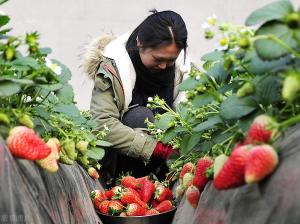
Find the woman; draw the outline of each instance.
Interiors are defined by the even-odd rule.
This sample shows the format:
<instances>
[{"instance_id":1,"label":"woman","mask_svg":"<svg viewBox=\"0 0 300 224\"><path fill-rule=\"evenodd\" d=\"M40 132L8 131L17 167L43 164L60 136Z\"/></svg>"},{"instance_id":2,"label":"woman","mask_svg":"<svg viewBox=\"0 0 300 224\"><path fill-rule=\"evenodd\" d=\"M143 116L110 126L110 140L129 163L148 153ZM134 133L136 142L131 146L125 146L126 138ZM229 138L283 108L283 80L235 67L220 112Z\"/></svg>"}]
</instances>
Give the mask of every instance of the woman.
<instances>
[{"instance_id":1,"label":"woman","mask_svg":"<svg viewBox=\"0 0 300 224\"><path fill-rule=\"evenodd\" d=\"M113 144L112 148L108 149L102 163L102 174L108 185L122 172L131 171L133 176L138 177L154 172L161 178L167 169L163 164L173 151L171 147L163 144L147 134L145 121L147 117L150 121L154 121L154 113L162 113L162 111L152 111L146 107L148 97L160 96L169 106L173 107L184 97L184 93L179 93L178 86L189 72L190 64L186 58L187 36L186 26L180 15L172 11L155 12L149 16L130 34L126 34L115 39L107 38L98 39L92 43L87 55L85 68L90 77L94 78L94 86L91 103L91 110L94 119L98 124L99 129L106 127L110 130L105 139ZM160 168L160 172L156 172L156 168Z\"/></svg>"}]
</instances>

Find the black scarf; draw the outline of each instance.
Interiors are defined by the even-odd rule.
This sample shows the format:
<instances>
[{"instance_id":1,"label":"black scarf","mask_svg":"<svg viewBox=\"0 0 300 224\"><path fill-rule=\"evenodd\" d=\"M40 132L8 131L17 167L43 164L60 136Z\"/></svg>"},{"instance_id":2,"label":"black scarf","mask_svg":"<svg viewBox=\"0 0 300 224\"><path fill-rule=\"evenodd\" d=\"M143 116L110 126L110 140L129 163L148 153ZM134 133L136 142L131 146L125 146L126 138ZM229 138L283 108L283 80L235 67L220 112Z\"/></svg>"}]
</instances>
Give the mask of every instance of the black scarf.
<instances>
[{"instance_id":1,"label":"black scarf","mask_svg":"<svg viewBox=\"0 0 300 224\"><path fill-rule=\"evenodd\" d=\"M148 97L153 97L157 95L162 99L164 99L168 106L172 107L174 101L173 94L174 87L175 69L175 65L174 65L156 73L152 73L150 70L145 67L141 60L136 40L137 36L137 31L134 31L130 36L128 40L126 45L126 49L129 55L134 67L136 74L136 82L132 94L132 100L129 106L137 104L140 106L146 106L148 101ZM155 110L154 113L163 113L163 110Z\"/></svg>"}]
</instances>

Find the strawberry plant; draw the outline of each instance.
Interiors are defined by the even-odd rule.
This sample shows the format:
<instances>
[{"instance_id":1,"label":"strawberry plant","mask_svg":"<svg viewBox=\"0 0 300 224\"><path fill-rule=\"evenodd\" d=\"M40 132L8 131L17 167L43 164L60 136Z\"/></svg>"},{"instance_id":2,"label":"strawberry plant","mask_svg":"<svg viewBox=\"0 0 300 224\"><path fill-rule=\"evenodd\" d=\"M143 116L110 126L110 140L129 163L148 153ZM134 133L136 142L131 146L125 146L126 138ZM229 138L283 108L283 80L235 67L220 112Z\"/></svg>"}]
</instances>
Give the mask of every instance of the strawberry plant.
<instances>
[{"instance_id":1,"label":"strawberry plant","mask_svg":"<svg viewBox=\"0 0 300 224\"><path fill-rule=\"evenodd\" d=\"M175 110L167 106L165 102L157 97L147 99L149 108L160 108L165 110L164 114L155 116L155 123L148 122L148 128L155 137L164 143L168 143L180 151L180 155L174 155L169 162L170 172L169 176L176 178L179 174L182 166L188 162L196 163L199 157L206 156L214 158L222 154L228 156L237 142L242 142L260 144L261 141L272 144L284 130L300 121L300 25L300 10L296 11L290 1L276 1L250 14L246 21L246 25L235 25L219 22L215 16L209 17L203 25L205 36L209 41L217 40L216 49L202 56L203 65L201 69L193 69L188 78L179 87L181 91L186 91L186 100L180 103ZM262 118L256 119L257 123L250 128L252 121L260 114Z\"/></svg>"},{"instance_id":2,"label":"strawberry plant","mask_svg":"<svg viewBox=\"0 0 300 224\"><path fill-rule=\"evenodd\" d=\"M26 127L33 130L46 141L54 137L58 139L60 148L59 157L60 162L67 164L72 164L77 161L88 170L90 167L100 168L99 160L104 156L104 148L111 144L102 140L108 130L99 130L96 135L94 132L96 125L88 111L81 111L77 108L72 87L68 82L71 78L71 72L65 65L54 59L48 58L51 52L51 48L42 48L39 43L39 32L28 33L25 35L15 36L9 35L10 29L6 27L10 19L7 15L0 15L0 69L1 73L0 78L0 136L7 138L11 129L18 126ZM19 155L20 150L14 140L9 140L8 142L14 152L18 152L19 157L34 159L42 159L29 154L23 155ZM37 162L43 167L50 162L56 166L55 162L58 158L54 158L54 154L46 160ZM29 144L26 140L22 140L23 148ZM95 170L91 173L94 178L99 177ZM48 170L57 170L55 166ZM30 149L35 146L29 145ZM31 153L36 152L32 149ZM2 4L7 1L1 1ZM32 136L35 134L27 134Z\"/></svg>"}]
</instances>

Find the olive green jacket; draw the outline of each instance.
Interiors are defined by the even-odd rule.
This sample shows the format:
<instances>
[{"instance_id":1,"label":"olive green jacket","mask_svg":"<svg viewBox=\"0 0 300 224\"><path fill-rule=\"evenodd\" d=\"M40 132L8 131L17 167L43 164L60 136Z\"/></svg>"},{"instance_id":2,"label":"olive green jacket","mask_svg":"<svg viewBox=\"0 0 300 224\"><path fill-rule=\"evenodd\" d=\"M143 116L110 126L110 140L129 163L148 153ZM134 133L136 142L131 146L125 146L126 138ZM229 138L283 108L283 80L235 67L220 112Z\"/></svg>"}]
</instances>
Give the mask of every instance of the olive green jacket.
<instances>
[{"instance_id":1,"label":"olive green jacket","mask_svg":"<svg viewBox=\"0 0 300 224\"><path fill-rule=\"evenodd\" d=\"M104 139L113 144L113 148L119 150L120 153L133 157L148 160L153 152L157 142L153 137L149 135L142 129L133 129L121 123L123 114L129 109L128 106L132 99L132 91L134 87L136 75L134 68L125 47L129 36L128 33L117 38L109 36L99 38L92 42L88 48L85 58L85 70L90 78L94 79L94 86L92 94L91 105L90 109L94 119L98 124L98 130L103 130L105 126L110 130ZM180 101L185 98L185 94L178 91L178 86L187 76L190 69L190 63L187 57L185 65L183 62L183 52L181 52L176 62L176 68L174 88L174 103L176 105Z\"/></svg>"}]
</instances>

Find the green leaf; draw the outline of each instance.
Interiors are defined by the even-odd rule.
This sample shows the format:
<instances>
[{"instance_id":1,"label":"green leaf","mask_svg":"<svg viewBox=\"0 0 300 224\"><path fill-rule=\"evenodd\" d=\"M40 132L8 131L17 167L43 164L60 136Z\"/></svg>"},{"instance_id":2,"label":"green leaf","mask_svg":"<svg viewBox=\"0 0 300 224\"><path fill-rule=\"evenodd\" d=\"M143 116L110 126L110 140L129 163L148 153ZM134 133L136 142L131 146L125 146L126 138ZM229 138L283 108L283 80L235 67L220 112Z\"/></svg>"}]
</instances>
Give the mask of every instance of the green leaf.
<instances>
[{"instance_id":1,"label":"green leaf","mask_svg":"<svg viewBox=\"0 0 300 224\"><path fill-rule=\"evenodd\" d=\"M247 53L249 54L245 57L248 58L249 58L249 64L248 68L249 72L258 75L263 74L266 72L272 71L274 68L277 69L286 65L290 62L291 58L290 56L284 57L282 57L278 59L270 61L264 61L259 58L255 50L250 52Z\"/></svg>"},{"instance_id":2,"label":"green leaf","mask_svg":"<svg viewBox=\"0 0 300 224\"><path fill-rule=\"evenodd\" d=\"M169 123L174 120L174 116L170 113L167 112L167 113L162 114L161 118L160 119L155 121L155 124L158 129L165 130L169 127Z\"/></svg>"},{"instance_id":3,"label":"green leaf","mask_svg":"<svg viewBox=\"0 0 300 224\"><path fill-rule=\"evenodd\" d=\"M205 93L201 95L198 95L195 97L194 98L192 101L193 106L197 108L210 103L214 100L214 97L208 93Z\"/></svg>"},{"instance_id":4,"label":"green leaf","mask_svg":"<svg viewBox=\"0 0 300 224\"><path fill-rule=\"evenodd\" d=\"M273 20L281 19L285 17L285 16L293 11L293 7L290 1L284 0L280 0L273 3L267 5L253 12L246 20L246 25L255 25L260 23L264 23Z\"/></svg>"},{"instance_id":5,"label":"green leaf","mask_svg":"<svg viewBox=\"0 0 300 224\"><path fill-rule=\"evenodd\" d=\"M229 71L225 71L224 67L224 63L222 62L218 63L217 63L211 68L207 71L207 75L215 78L216 82L220 84L220 83L224 82L227 78L229 73L227 72Z\"/></svg>"},{"instance_id":6,"label":"green leaf","mask_svg":"<svg viewBox=\"0 0 300 224\"><path fill-rule=\"evenodd\" d=\"M229 120L233 119L237 119L242 117L250 113L255 110L256 110L257 106L255 101L253 98L249 97L238 98L234 95L227 98L221 105L221 116L225 119Z\"/></svg>"},{"instance_id":7,"label":"green leaf","mask_svg":"<svg viewBox=\"0 0 300 224\"><path fill-rule=\"evenodd\" d=\"M31 85L35 83L31 80L25 79L19 79L4 77L0 77L0 82L3 81L9 81L20 84L27 85Z\"/></svg>"},{"instance_id":8,"label":"green leaf","mask_svg":"<svg viewBox=\"0 0 300 224\"><path fill-rule=\"evenodd\" d=\"M57 83L55 84L38 84L37 86L43 89L50 91L56 91L64 87L63 86L61 83Z\"/></svg>"},{"instance_id":9,"label":"green leaf","mask_svg":"<svg viewBox=\"0 0 300 224\"><path fill-rule=\"evenodd\" d=\"M167 130L164 134L162 140L163 143L166 144L168 143L179 134L173 130L175 129L173 128L171 128Z\"/></svg>"},{"instance_id":10,"label":"green leaf","mask_svg":"<svg viewBox=\"0 0 300 224\"><path fill-rule=\"evenodd\" d=\"M4 26L5 25L9 22L10 18L8 16L2 15L0 17L0 27Z\"/></svg>"},{"instance_id":11,"label":"green leaf","mask_svg":"<svg viewBox=\"0 0 300 224\"><path fill-rule=\"evenodd\" d=\"M216 51L215 49L215 51L205 54L201 57L201 60L204 61L216 61L222 59L224 55L224 52L222 51Z\"/></svg>"},{"instance_id":12,"label":"green leaf","mask_svg":"<svg viewBox=\"0 0 300 224\"><path fill-rule=\"evenodd\" d=\"M207 119L208 120L199 124L195 127L193 129L194 132L200 132L210 129L215 128L217 124L223 123L223 122L220 116L217 115L217 116L210 117Z\"/></svg>"},{"instance_id":13,"label":"green leaf","mask_svg":"<svg viewBox=\"0 0 300 224\"><path fill-rule=\"evenodd\" d=\"M180 116L184 121L188 116L189 114L189 108L182 104L179 104L176 109L176 111Z\"/></svg>"},{"instance_id":14,"label":"green leaf","mask_svg":"<svg viewBox=\"0 0 300 224\"><path fill-rule=\"evenodd\" d=\"M188 78L182 82L179 86L179 90L182 91L190 90L195 88L200 84L206 82L201 78L200 80L196 80L194 77L190 77Z\"/></svg>"},{"instance_id":15,"label":"green leaf","mask_svg":"<svg viewBox=\"0 0 300 224\"><path fill-rule=\"evenodd\" d=\"M0 31L0 35L3 35L12 30L13 29L9 28L7 29L3 29Z\"/></svg>"},{"instance_id":16,"label":"green leaf","mask_svg":"<svg viewBox=\"0 0 300 224\"><path fill-rule=\"evenodd\" d=\"M97 140L96 143L97 146L107 147L111 147L112 145L112 143L105 141L101 140Z\"/></svg>"},{"instance_id":17,"label":"green leaf","mask_svg":"<svg viewBox=\"0 0 300 224\"><path fill-rule=\"evenodd\" d=\"M297 43L293 37L293 31L288 28L285 24L283 24L276 22L270 22L260 27L256 34L257 35L273 35L275 36L290 47L293 48L297 47ZM281 46L274 41L269 39L261 39L254 42L255 49L259 57L260 57L264 60L271 60L279 58L289 53L289 51L285 48Z\"/></svg>"},{"instance_id":18,"label":"green leaf","mask_svg":"<svg viewBox=\"0 0 300 224\"><path fill-rule=\"evenodd\" d=\"M56 105L53 109L55 112L59 112L64 114L68 116L75 117L79 117L81 116L80 113L79 109L75 106L77 105L71 104L60 104Z\"/></svg>"},{"instance_id":19,"label":"green leaf","mask_svg":"<svg viewBox=\"0 0 300 224\"><path fill-rule=\"evenodd\" d=\"M9 0L0 0L0 5L1 5L8 1Z\"/></svg>"},{"instance_id":20,"label":"green leaf","mask_svg":"<svg viewBox=\"0 0 300 224\"><path fill-rule=\"evenodd\" d=\"M254 79L256 91L255 92L255 98L258 104L261 104L267 106L281 100L281 92L279 80L278 76L272 76L268 75L267 77L263 77L259 76L258 77L257 79Z\"/></svg>"},{"instance_id":21,"label":"green leaf","mask_svg":"<svg viewBox=\"0 0 300 224\"><path fill-rule=\"evenodd\" d=\"M104 156L105 154L105 150L103 148L97 147L92 147L92 148L88 150L86 154L88 158L89 158L99 161L97 160L101 160Z\"/></svg>"},{"instance_id":22,"label":"green leaf","mask_svg":"<svg viewBox=\"0 0 300 224\"><path fill-rule=\"evenodd\" d=\"M19 58L13 61L12 64L16 66L27 66L31 67L35 69L38 69L39 68L39 64L38 63L34 58L28 57L21 57L23 58Z\"/></svg>"},{"instance_id":23,"label":"green leaf","mask_svg":"<svg viewBox=\"0 0 300 224\"><path fill-rule=\"evenodd\" d=\"M229 84L227 84L223 86L219 89L218 88L218 93L221 94L223 94L229 91L233 90L233 91L238 89L239 87L238 83L237 82L233 82Z\"/></svg>"},{"instance_id":24,"label":"green leaf","mask_svg":"<svg viewBox=\"0 0 300 224\"><path fill-rule=\"evenodd\" d=\"M182 155L188 154L190 151L191 150L200 142L201 138L201 133L194 133L191 135L187 135L183 138L181 146L180 151Z\"/></svg>"},{"instance_id":25,"label":"green leaf","mask_svg":"<svg viewBox=\"0 0 300 224\"><path fill-rule=\"evenodd\" d=\"M212 66L216 63L213 61L206 61L205 64L204 62L202 66L205 71L207 71L212 68Z\"/></svg>"},{"instance_id":26,"label":"green leaf","mask_svg":"<svg viewBox=\"0 0 300 224\"><path fill-rule=\"evenodd\" d=\"M57 98L58 97L61 102L65 104L72 103L74 102L74 92L72 86L70 84L66 84L62 87L64 88L60 88L56 93Z\"/></svg>"},{"instance_id":27,"label":"green leaf","mask_svg":"<svg viewBox=\"0 0 300 224\"><path fill-rule=\"evenodd\" d=\"M21 90L21 88L20 84L19 84L11 81L5 80L7 81L0 81L0 95L1 97L5 97L13 95L17 93Z\"/></svg>"}]
</instances>

